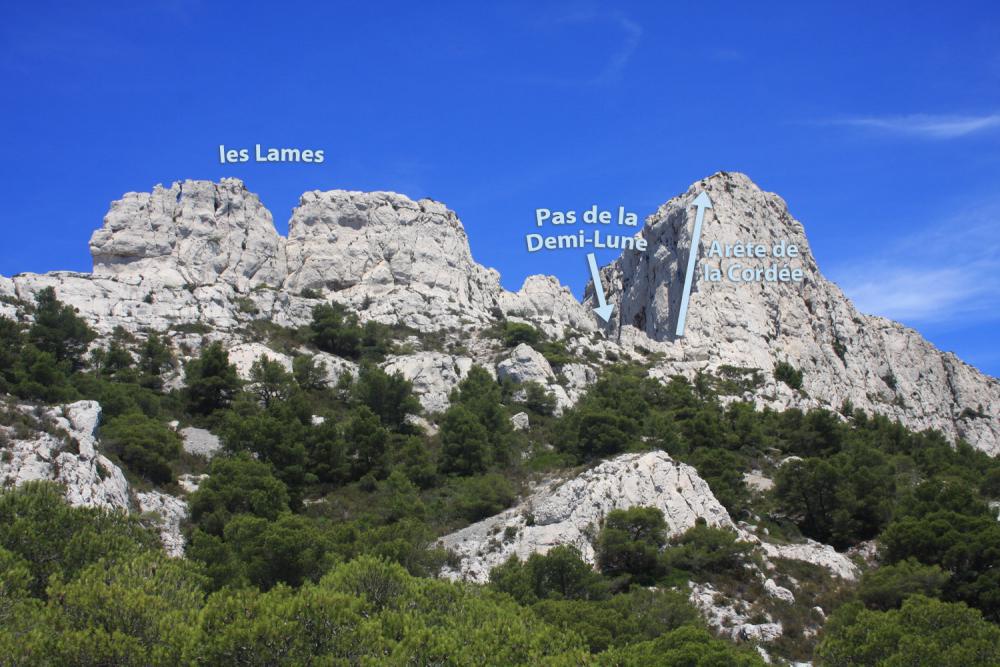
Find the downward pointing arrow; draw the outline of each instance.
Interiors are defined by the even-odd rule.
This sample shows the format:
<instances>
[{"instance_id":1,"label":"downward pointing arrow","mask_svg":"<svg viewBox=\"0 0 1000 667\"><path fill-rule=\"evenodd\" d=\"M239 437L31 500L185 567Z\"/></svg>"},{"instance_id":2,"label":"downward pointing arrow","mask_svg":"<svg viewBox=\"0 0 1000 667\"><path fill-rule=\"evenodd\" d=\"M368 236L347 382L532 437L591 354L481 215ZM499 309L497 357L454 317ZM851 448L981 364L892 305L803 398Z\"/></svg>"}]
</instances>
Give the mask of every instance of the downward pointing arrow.
<instances>
[{"instance_id":1,"label":"downward pointing arrow","mask_svg":"<svg viewBox=\"0 0 1000 667\"><path fill-rule=\"evenodd\" d=\"M697 211L689 254L683 293L677 322L676 337L683 337L686 319L698 250L705 209L712 208L712 203L707 194L703 191L695 198L693 205L697 207Z\"/></svg>"},{"instance_id":2,"label":"downward pointing arrow","mask_svg":"<svg viewBox=\"0 0 1000 667\"><path fill-rule=\"evenodd\" d=\"M614 306L607 303L596 260L594 253L588 253L587 258L594 287L599 307L593 309L605 322L609 322Z\"/></svg>"}]
</instances>

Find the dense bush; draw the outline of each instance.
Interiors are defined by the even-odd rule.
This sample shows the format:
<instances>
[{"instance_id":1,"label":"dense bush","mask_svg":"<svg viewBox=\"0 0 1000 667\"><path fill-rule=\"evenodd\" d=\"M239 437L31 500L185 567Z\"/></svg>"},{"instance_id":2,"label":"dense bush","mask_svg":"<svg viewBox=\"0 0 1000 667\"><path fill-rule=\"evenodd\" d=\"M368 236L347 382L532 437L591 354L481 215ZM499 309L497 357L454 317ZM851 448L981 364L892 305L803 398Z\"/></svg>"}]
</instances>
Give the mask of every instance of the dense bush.
<instances>
[{"instance_id":1,"label":"dense bush","mask_svg":"<svg viewBox=\"0 0 1000 667\"><path fill-rule=\"evenodd\" d=\"M666 543L666 526L661 510L654 508L636 507L625 510L613 510L606 515L597 543L597 556L600 569L605 575L613 577L626 575L639 584L651 585L664 574L660 551Z\"/></svg>"},{"instance_id":2,"label":"dense bush","mask_svg":"<svg viewBox=\"0 0 1000 667\"><path fill-rule=\"evenodd\" d=\"M365 405L377 415L383 425L389 428L398 430L403 427L407 415L420 413L420 405L413 393L412 383L402 377L401 373L388 374L376 366L365 366L360 372L358 380L353 389L355 399Z\"/></svg>"},{"instance_id":3,"label":"dense bush","mask_svg":"<svg viewBox=\"0 0 1000 667\"><path fill-rule=\"evenodd\" d=\"M738 540L737 535L731 530L715 528L699 523L681 535L671 540L663 555L664 568L669 571L675 569L684 571L685 575L698 581L707 581L725 574L737 580L747 575L746 567L750 560L751 544Z\"/></svg>"},{"instance_id":4,"label":"dense bush","mask_svg":"<svg viewBox=\"0 0 1000 667\"><path fill-rule=\"evenodd\" d=\"M546 599L601 599L608 595L603 579L585 562L576 548L568 545L561 545L553 548L545 554L534 553L524 562L513 556L505 563L493 569L490 574L490 584L495 589L509 594L522 604L529 604Z\"/></svg>"},{"instance_id":5,"label":"dense bush","mask_svg":"<svg viewBox=\"0 0 1000 667\"><path fill-rule=\"evenodd\" d=\"M985 667L1000 664L1000 628L985 621L979 612L961 604L945 603L916 594L904 601L901 608L883 612L867 610L857 603L842 606L828 621L825 636L817 650L823 664L833 667L863 665L959 665L971 667Z\"/></svg>"},{"instance_id":6,"label":"dense bush","mask_svg":"<svg viewBox=\"0 0 1000 667\"><path fill-rule=\"evenodd\" d=\"M17 557L12 560L8 556L7 565L27 570L28 579L23 581L26 591L35 596L43 595L51 575L74 576L84 568L102 559L107 563L119 562L141 551L158 546L158 537L133 518L121 513L92 508L71 508L66 504L60 487L54 483L27 482L14 491L0 492L0 547Z\"/></svg>"},{"instance_id":7,"label":"dense bush","mask_svg":"<svg viewBox=\"0 0 1000 667\"><path fill-rule=\"evenodd\" d=\"M185 389L189 411L198 415L209 415L215 411L228 407L240 385L235 367L229 363L228 355L220 342L214 342L203 348L199 357L189 362L185 368Z\"/></svg>"},{"instance_id":8,"label":"dense bush","mask_svg":"<svg viewBox=\"0 0 1000 667\"><path fill-rule=\"evenodd\" d=\"M880 611L886 611L900 607L905 598L917 594L932 597L939 597L949 578L949 574L936 565L924 565L911 557L893 564L884 565L878 568L865 572L860 582L857 593L859 598L867 608Z\"/></svg>"},{"instance_id":9,"label":"dense bush","mask_svg":"<svg viewBox=\"0 0 1000 667\"><path fill-rule=\"evenodd\" d=\"M138 413L133 413L114 418L101 428L102 441L126 466L155 483L162 484L173 481L173 474L170 465L181 454L181 441L178 435L162 422Z\"/></svg>"},{"instance_id":10,"label":"dense bush","mask_svg":"<svg viewBox=\"0 0 1000 667\"><path fill-rule=\"evenodd\" d=\"M784 361L780 361L775 365L774 372L774 378L779 381L783 382L789 387L796 390L801 389L803 380L803 374L801 370L797 369L789 363Z\"/></svg>"},{"instance_id":11,"label":"dense bush","mask_svg":"<svg viewBox=\"0 0 1000 667\"><path fill-rule=\"evenodd\" d=\"M73 308L58 301L53 288L47 287L37 293L33 317L34 321L28 332L28 341L40 351L51 355L58 363L67 362L72 370L82 367L83 355L88 345L96 335L76 313Z\"/></svg>"}]
</instances>

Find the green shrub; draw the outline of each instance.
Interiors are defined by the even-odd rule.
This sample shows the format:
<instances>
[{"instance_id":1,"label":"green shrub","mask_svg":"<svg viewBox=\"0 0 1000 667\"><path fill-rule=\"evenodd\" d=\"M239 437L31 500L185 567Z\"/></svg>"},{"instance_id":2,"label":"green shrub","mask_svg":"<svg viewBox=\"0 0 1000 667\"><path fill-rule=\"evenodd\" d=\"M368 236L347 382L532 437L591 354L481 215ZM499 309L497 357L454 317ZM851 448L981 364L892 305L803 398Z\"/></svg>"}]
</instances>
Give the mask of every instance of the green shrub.
<instances>
[{"instance_id":1,"label":"green shrub","mask_svg":"<svg viewBox=\"0 0 1000 667\"><path fill-rule=\"evenodd\" d=\"M867 608L882 611L898 608L909 595L919 594L931 597L939 597L950 576L937 565L924 565L911 557L896 563L884 565L864 573L858 588L858 596Z\"/></svg>"},{"instance_id":2,"label":"green shrub","mask_svg":"<svg viewBox=\"0 0 1000 667\"><path fill-rule=\"evenodd\" d=\"M697 581L709 581L721 574L740 579L746 572L744 566L749 560L752 544L738 540L737 535L731 530L711 527L699 523L671 541L663 554L663 561L666 568L682 570Z\"/></svg>"},{"instance_id":3,"label":"green shrub","mask_svg":"<svg viewBox=\"0 0 1000 667\"><path fill-rule=\"evenodd\" d=\"M660 550L666 542L666 525L661 510L650 507L635 507L625 510L613 510L606 515L597 543L597 560L601 572L612 577L627 575L636 582L645 585L652 585L664 572L659 555Z\"/></svg>"},{"instance_id":4,"label":"green shrub","mask_svg":"<svg viewBox=\"0 0 1000 667\"><path fill-rule=\"evenodd\" d=\"M139 413L131 413L114 418L101 428L102 442L131 470L157 484L163 484L173 481L173 473L169 464L181 455L181 438L163 423Z\"/></svg>"},{"instance_id":5,"label":"green shrub","mask_svg":"<svg viewBox=\"0 0 1000 667\"><path fill-rule=\"evenodd\" d=\"M516 491L511 483L501 475L493 473L485 475L458 479L451 482L451 514L468 522L474 522L499 513L511 505L516 500Z\"/></svg>"},{"instance_id":6,"label":"green shrub","mask_svg":"<svg viewBox=\"0 0 1000 667\"><path fill-rule=\"evenodd\" d=\"M352 359L358 359L361 354L362 330L358 323L358 316L348 311L345 306L336 303L316 305L312 311L312 320L309 325L311 342L322 351Z\"/></svg>"},{"instance_id":7,"label":"green shrub","mask_svg":"<svg viewBox=\"0 0 1000 667\"><path fill-rule=\"evenodd\" d=\"M774 372L774 376L776 380L783 382L789 387L796 390L801 390L803 379L803 373L787 362L781 361L775 365Z\"/></svg>"},{"instance_id":8,"label":"green shrub","mask_svg":"<svg viewBox=\"0 0 1000 667\"><path fill-rule=\"evenodd\" d=\"M204 348L198 358L188 362L185 368L185 379L188 408L195 414L208 415L217 410L227 407L240 386L240 382L235 367L229 363L228 355L220 342L214 342Z\"/></svg>"},{"instance_id":9,"label":"green shrub","mask_svg":"<svg viewBox=\"0 0 1000 667\"><path fill-rule=\"evenodd\" d=\"M985 667L1000 664L1000 628L984 620L979 612L962 604L946 603L919 595L905 599L901 608L883 612L864 609L860 603L846 604L829 617L823 639L818 648L818 655L825 665L838 666L883 664L888 665L961 665L965 667Z\"/></svg>"}]
</instances>

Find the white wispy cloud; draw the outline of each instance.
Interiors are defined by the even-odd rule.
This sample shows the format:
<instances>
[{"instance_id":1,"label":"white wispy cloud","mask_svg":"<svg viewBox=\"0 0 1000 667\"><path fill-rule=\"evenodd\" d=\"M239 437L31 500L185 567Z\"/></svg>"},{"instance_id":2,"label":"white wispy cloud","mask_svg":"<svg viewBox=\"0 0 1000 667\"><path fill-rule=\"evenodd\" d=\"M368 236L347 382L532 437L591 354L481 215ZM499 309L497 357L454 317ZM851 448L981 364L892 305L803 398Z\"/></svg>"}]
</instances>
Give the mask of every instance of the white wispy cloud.
<instances>
[{"instance_id":1,"label":"white wispy cloud","mask_svg":"<svg viewBox=\"0 0 1000 667\"><path fill-rule=\"evenodd\" d=\"M614 82L619 80L626 66L639 45L643 32L641 26L633 20L615 13L612 18L622 31L624 35L623 43L618 50L614 52L599 74L594 78L593 82L598 84Z\"/></svg>"},{"instance_id":2,"label":"white wispy cloud","mask_svg":"<svg viewBox=\"0 0 1000 667\"><path fill-rule=\"evenodd\" d=\"M826 121L830 124L856 127L896 134L928 139L953 139L1000 127L1000 113L981 115L941 115L919 114L888 116L874 116L834 119Z\"/></svg>"},{"instance_id":3,"label":"white wispy cloud","mask_svg":"<svg viewBox=\"0 0 1000 667\"><path fill-rule=\"evenodd\" d=\"M962 214L925 228L890 245L883 252L836 267L831 273L844 291L861 311L911 323L966 322L964 323L1000 321L1000 202L962 210Z\"/></svg>"},{"instance_id":4,"label":"white wispy cloud","mask_svg":"<svg viewBox=\"0 0 1000 667\"><path fill-rule=\"evenodd\" d=\"M584 73L576 73L572 76L557 77L532 75L520 79L548 85L597 86L618 83L639 46L643 35L643 28L638 22L617 11L604 11L588 5L555 15L546 13L531 22L536 30L547 32L566 27L604 25L613 27L615 31L621 35L620 40L604 62L591 76Z\"/></svg>"}]
</instances>

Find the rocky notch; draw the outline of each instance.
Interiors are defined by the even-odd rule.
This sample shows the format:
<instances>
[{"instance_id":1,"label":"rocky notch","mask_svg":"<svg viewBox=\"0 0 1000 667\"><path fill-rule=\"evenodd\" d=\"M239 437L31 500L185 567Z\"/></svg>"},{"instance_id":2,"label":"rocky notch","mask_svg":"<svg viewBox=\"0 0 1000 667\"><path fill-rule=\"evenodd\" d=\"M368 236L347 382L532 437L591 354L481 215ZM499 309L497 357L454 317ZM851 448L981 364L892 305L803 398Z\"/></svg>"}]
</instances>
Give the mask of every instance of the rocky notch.
<instances>
[{"instance_id":1,"label":"rocky notch","mask_svg":"<svg viewBox=\"0 0 1000 667\"><path fill-rule=\"evenodd\" d=\"M729 366L761 369L766 380L753 399L778 408L791 406L840 408L845 400L862 409L896 418L912 429L938 428L952 438L962 438L994 456L1000 452L1000 383L947 353L941 352L913 330L892 321L859 313L839 288L821 275L802 227L779 196L761 190L743 174L721 172L692 185L687 192L667 202L648 218L640 234L648 241L649 253L626 252L602 272L617 314L608 330L627 346L654 341L667 358L654 373L661 376ZM705 281L702 274L707 254L712 241L728 244L752 242L770 246L782 242L798 246L801 257L788 263L803 270L802 283ZM695 214L692 202L701 191L708 193L713 204L705 216L684 338L674 336ZM770 378L776 363L784 361L803 372L801 393ZM744 266L759 266L772 260L743 260Z\"/></svg>"}]
</instances>

